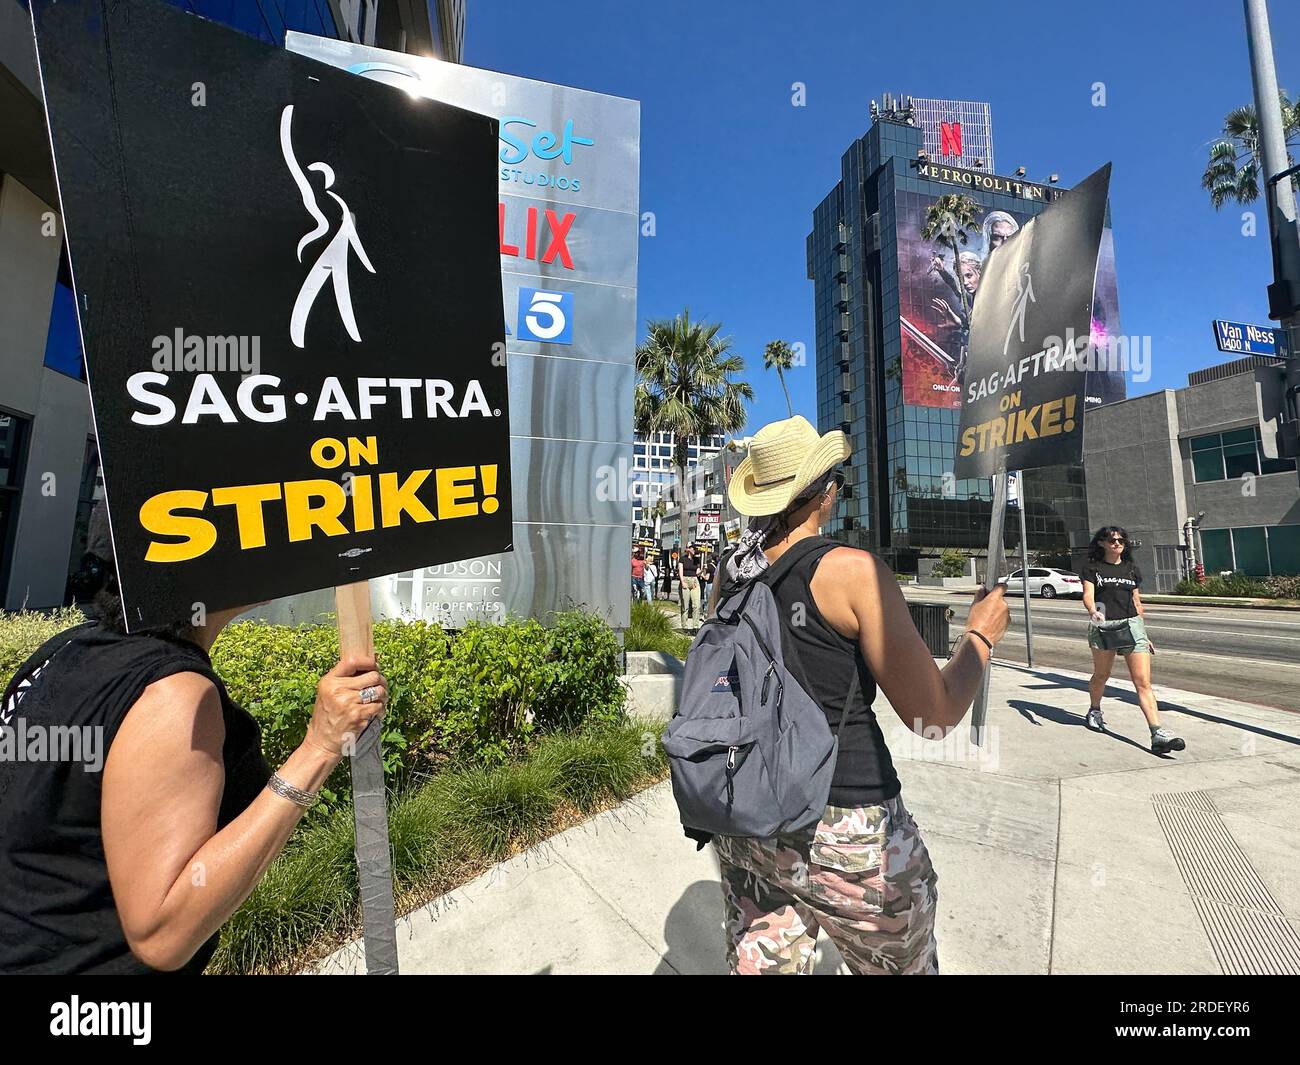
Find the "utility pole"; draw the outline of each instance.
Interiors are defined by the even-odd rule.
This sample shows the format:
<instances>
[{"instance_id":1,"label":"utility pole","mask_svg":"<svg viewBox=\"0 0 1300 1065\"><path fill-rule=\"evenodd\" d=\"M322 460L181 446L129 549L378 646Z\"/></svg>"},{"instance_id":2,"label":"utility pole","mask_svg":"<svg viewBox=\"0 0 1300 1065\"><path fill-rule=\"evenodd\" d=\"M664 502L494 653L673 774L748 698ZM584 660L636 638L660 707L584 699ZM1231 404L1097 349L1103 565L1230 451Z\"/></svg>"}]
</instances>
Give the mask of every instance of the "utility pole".
<instances>
[{"instance_id":1,"label":"utility pole","mask_svg":"<svg viewBox=\"0 0 1300 1065\"><path fill-rule=\"evenodd\" d=\"M1268 287L1269 316L1280 321L1289 359L1284 371L1287 386L1283 396L1282 436L1286 450L1294 451L1300 441L1300 325L1300 237L1297 230L1297 204L1291 177L1297 170L1289 166L1266 0L1243 0L1259 134L1259 155L1267 210L1275 281Z\"/></svg>"}]
</instances>

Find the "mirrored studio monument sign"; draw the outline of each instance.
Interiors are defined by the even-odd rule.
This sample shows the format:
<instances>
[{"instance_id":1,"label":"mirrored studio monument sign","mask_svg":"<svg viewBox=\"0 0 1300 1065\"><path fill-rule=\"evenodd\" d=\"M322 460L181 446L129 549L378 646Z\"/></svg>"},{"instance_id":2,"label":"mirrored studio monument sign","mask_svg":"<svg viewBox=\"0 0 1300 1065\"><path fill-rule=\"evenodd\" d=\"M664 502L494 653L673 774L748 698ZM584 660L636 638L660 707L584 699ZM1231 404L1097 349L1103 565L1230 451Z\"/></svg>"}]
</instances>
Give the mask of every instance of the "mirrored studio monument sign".
<instances>
[{"instance_id":1,"label":"mirrored studio monument sign","mask_svg":"<svg viewBox=\"0 0 1300 1065\"><path fill-rule=\"evenodd\" d=\"M216 610L510 548L513 538L509 406L496 235L496 121L480 113L395 91L152 0L113 4L78 0L33 0L31 7L127 624L139 628ZM232 350L257 352L256 372L227 357Z\"/></svg>"},{"instance_id":2,"label":"mirrored studio monument sign","mask_svg":"<svg viewBox=\"0 0 1300 1065\"><path fill-rule=\"evenodd\" d=\"M635 101L290 31L285 47L416 98L427 97L493 116L500 122L493 185L497 215L494 254L499 255L510 392L514 517L513 551L409 570L371 584L375 610L391 616L418 616L454 628L470 620L499 621L510 615L538 617L577 605L593 610L617 626L627 625L630 607L632 423L639 225L639 104Z\"/></svg>"}]
</instances>

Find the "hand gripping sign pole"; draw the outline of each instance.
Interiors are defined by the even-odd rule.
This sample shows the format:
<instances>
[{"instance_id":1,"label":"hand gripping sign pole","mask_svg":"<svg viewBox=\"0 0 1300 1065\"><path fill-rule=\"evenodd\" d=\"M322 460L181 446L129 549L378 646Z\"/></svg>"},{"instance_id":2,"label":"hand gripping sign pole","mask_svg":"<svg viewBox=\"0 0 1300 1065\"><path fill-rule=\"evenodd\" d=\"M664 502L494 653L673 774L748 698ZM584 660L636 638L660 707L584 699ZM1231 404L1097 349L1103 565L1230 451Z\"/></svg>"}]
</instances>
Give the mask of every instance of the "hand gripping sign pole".
<instances>
[{"instance_id":1,"label":"hand gripping sign pole","mask_svg":"<svg viewBox=\"0 0 1300 1065\"><path fill-rule=\"evenodd\" d=\"M394 901L381 742L382 720L374 719L358 738L351 758L356 854L363 921L363 935L367 974L373 975L398 975ZM337 622L340 641L340 658L369 657L374 653L368 581L336 587Z\"/></svg>"},{"instance_id":2,"label":"hand gripping sign pole","mask_svg":"<svg viewBox=\"0 0 1300 1065\"><path fill-rule=\"evenodd\" d=\"M989 590L995 586L1004 561L1003 540L1007 494L1007 468L1002 464L994 474L993 485L993 497L986 571L984 587ZM983 746L993 659L991 654L985 669L972 714L971 725L971 741L976 746Z\"/></svg>"}]
</instances>

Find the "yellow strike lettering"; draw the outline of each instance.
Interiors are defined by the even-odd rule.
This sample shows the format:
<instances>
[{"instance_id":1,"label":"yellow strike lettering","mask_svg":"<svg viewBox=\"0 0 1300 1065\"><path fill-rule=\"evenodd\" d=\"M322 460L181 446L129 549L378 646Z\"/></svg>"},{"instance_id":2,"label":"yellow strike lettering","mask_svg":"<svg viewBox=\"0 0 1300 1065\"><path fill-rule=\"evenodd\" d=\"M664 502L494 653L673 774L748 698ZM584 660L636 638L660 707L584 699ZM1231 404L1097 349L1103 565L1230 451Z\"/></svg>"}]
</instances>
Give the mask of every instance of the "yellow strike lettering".
<instances>
[{"instance_id":1,"label":"yellow strike lettering","mask_svg":"<svg viewBox=\"0 0 1300 1065\"><path fill-rule=\"evenodd\" d=\"M371 531L375 528L374 510L371 475L354 475L351 479L354 527L355 532Z\"/></svg>"},{"instance_id":2,"label":"yellow strike lettering","mask_svg":"<svg viewBox=\"0 0 1300 1065\"><path fill-rule=\"evenodd\" d=\"M959 455L968 456L974 452L976 444L976 431L974 426L965 430L962 435L962 447Z\"/></svg>"},{"instance_id":3,"label":"yellow strike lettering","mask_svg":"<svg viewBox=\"0 0 1300 1065\"><path fill-rule=\"evenodd\" d=\"M139 514L140 525L154 535L184 537L183 542L173 544L151 541L145 556L146 561L164 563L182 562L201 556L213 547L217 537L215 527L206 519L195 516L185 516L174 513L177 509L202 510L206 504L208 492L194 490L173 490L153 496L142 505Z\"/></svg>"},{"instance_id":4,"label":"yellow strike lettering","mask_svg":"<svg viewBox=\"0 0 1300 1065\"><path fill-rule=\"evenodd\" d=\"M1029 410L1019 412L1016 416L1016 425L1015 438L1017 442L1028 439L1037 439L1038 434L1035 430L1033 423L1041 408L1037 405Z\"/></svg>"},{"instance_id":5,"label":"yellow strike lettering","mask_svg":"<svg viewBox=\"0 0 1300 1065\"><path fill-rule=\"evenodd\" d=\"M347 505L347 496L341 484L330 480L319 479L285 482L285 505L289 542L311 540L313 528L319 528L327 536L346 535L349 531L338 518ZM312 497L322 499L322 505L315 507L311 506Z\"/></svg>"},{"instance_id":6,"label":"yellow strike lettering","mask_svg":"<svg viewBox=\"0 0 1300 1065\"><path fill-rule=\"evenodd\" d=\"M281 488L279 483L266 483L255 485L217 488L212 491L212 501L215 506L231 505L235 507L241 549L266 547L266 539L263 503L281 499Z\"/></svg>"},{"instance_id":7,"label":"yellow strike lettering","mask_svg":"<svg viewBox=\"0 0 1300 1065\"><path fill-rule=\"evenodd\" d=\"M1006 423L1000 418L990 424L989 446L995 448L1003 445L1005 441L1004 438Z\"/></svg>"},{"instance_id":8,"label":"yellow strike lettering","mask_svg":"<svg viewBox=\"0 0 1300 1065\"><path fill-rule=\"evenodd\" d=\"M1063 409L1063 402L1058 399L1049 402L1043 405L1039 431L1040 436L1056 435L1062 432L1061 420Z\"/></svg>"},{"instance_id":9,"label":"yellow strike lettering","mask_svg":"<svg viewBox=\"0 0 1300 1065\"><path fill-rule=\"evenodd\" d=\"M439 468L436 472L436 481L439 519L473 516L479 512L478 503L473 501L467 502L462 501L473 497L475 489L475 467L470 466Z\"/></svg>"},{"instance_id":10,"label":"yellow strike lettering","mask_svg":"<svg viewBox=\"0 0 1300 1065\"><path fill-rule=\"evenodd\" d=\"M379 478L379 489L382 525L385 529L400 525L402 513L408 513L418 524L435 520L434 516L420 500L416 494L432 470L414 470L399 487L396 473L380 473Z\"/></svg>"}]
</instances>

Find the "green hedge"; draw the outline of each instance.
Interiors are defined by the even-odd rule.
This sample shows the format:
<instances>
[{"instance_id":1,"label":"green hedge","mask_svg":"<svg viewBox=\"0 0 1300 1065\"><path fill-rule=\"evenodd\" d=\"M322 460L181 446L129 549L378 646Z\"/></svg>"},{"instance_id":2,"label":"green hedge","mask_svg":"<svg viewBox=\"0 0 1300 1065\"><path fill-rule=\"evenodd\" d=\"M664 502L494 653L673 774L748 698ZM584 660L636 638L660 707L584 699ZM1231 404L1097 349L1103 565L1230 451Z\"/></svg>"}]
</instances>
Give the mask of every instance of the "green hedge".
<instances>
[{"instance_id":1,"label":"green hedge","mask_svg":"<svg viewBox=\"0 0 1300 1065\"><path fill-rule=\"evenodd\" d=\"M934 565L932 576L940 578L960 578L969 574L969 557L959 551L953 549L949 549L942 552L939 562Z\"/></svg>"},{"instance_id":2,"label":"green hedge","mask_svg":"<svg viewBox=\"0 0 1300 1065\"><path fill-rule=\"evenodd\" d=\"M384 751L390 785L400 786L410 774L449 762L496 766L521 752L534 735L570 730L589 723L618 720L624 704L620 651L612 629L593 615L575 611L555 615L551 625L516 620L500 625L471 624L453 636L424 621L376 623L373 634L380 665L390 684L389 708L385 718ZM260 722L265 754L272 765L280 765L301 741L313 709L318 678L338 661L337 629L330 625L290 627L249 622L229 625L212 648L212 662L233 697ZM50 614L0 614L0 672L5 680L43 640L84 619L76 610ZM332 776L323 793L328 805L349 791L346 763Z\"/></svg>"},{"instance_id":3,"label":"green hedge","mask_svg":"<svg viewBox=\"0 0 1300 1065\"><path fill-rule=\"evenodd\" d=\"M472 623L453 636L423 621L384 621L374 625L375 652L391 689L384 733L385 768L392 784L399 785L409 774L451 760L494 766L521 752L534 734L568 730L588 722L618 720L626 693L620 681L620 655L614 632L597 617L577 611L558 614L549 627L532 620L492 625ZM234 698L257 718L263 729L263 747L272 765L281 763L301 741L313 709L316 681L338 658L337 632L331 625L291 627L242 622L224 631L212 650L213 664ZM346 766L341 766L328 783L329 799L347 792Z\"/></svg>"},{"instance_id":4,"label":"green hedge","mask_svg":"<svg viewBox=\"0 0 1300 1065\"><path fill-rule=\"evenodd\" d=\"M1213 597L1234 597L1288 599L1300 599L1300 575L1282 575L1263 578L1252 578L1238 571L1225 576L1208 576L1203 584L1191 579L1181 579L1174 592L1181 595Z\"/></svg>"},{"instance_id":5,"label":"green hedge","mask_svg":"<svg viewBox=\"0 0 1300 1065\"><path fill-rule=\"evenodd\" d=\"M20 665L47 640L66 629L82 623L86 620L83 614L75 608L66 608L47 613L26 611L14 613L0 612L0 692L6 686Z\"/></svg>"}]
</instances>

